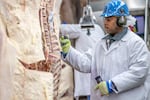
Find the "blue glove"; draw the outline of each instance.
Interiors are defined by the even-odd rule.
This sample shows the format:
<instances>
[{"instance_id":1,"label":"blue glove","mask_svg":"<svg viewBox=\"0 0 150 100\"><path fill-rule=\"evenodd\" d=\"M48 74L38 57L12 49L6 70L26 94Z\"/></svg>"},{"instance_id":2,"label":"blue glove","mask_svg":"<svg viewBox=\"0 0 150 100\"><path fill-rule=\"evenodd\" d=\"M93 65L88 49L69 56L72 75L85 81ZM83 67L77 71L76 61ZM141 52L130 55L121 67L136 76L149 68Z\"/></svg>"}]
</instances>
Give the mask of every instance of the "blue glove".
<instances>
[{"instance_id":1,"label":"blue glove","mask_svg":"<svg viewBox=\"0 0 150 100\"><path fill-rule=\"evenodd\" d=\"M112 81L108 80L110 81L103 81L96 85L95 89L97 90L98 88L100 90L101 96L106 95L108 95L113 92L112 87Z\"/></svg>"},{"instance_id":2,"label":"blue glove","mask_svg":"<svg viewBox=\"0 0 150 100\"><path fill-rule=\"evenodd\" d=\"M60 41L62 49L62 54L64 57L64 59L67 54L71 45L71 43L67 36L62 36L60 39Z\"/></svg>"}]
</instances>

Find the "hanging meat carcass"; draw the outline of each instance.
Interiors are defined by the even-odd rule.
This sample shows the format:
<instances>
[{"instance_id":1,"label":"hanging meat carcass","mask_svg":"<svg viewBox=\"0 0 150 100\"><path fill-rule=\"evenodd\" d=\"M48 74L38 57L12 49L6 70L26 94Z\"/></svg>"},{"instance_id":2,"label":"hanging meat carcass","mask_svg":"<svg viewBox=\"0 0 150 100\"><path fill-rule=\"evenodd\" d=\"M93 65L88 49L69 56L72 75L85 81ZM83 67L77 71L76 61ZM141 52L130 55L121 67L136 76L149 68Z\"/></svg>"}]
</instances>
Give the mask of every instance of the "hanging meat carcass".
<instances>
[{"instance_id":1,"label":"hanging meat carcass","mask_svg":"<svg viewBox=\"0 0 150 100\"><path fill-rule=\"evenodd\" d=\"M14 100L59 100L58 88L59 84L59 80L61 68L60 50L59 41L59 7L61 3L61 0L41 0L43 1L38 0L34 1L19 0L12 0L10 3L9 0L1 0L0 3L0 15L5 23L4 24L7 36L11 43L16 48L17 54L17 58L13 58L17 60L19 60L14 64L16 64L14 68L14 75L13 80L14 84L13 86L14 90L12 98Z\"/></svg>"},{"instance_id":2,"label":"hanging meat carcass","mask_svg":"<svg viewBox=\"0 0 150 100\"><path fill-rule=\"evenodd\" d=\"M46 60L45 58L45 60L30 64L27 64L20 60L19 60L24 66L25 67L32 70L44 71L53 73L54 83L53 81L54 87L54 100L58 100L59 96L58 95L59 82L61 70L61 64L60 53L59 38L59 34L57 34L55 29L57 29L58 28L54 25L58 23L54 23L54 8L56 0L42 0L41 2L41 6L39 12L40 25L41 27L42 32L43 48Z\"/></svg>"}]
</instances>

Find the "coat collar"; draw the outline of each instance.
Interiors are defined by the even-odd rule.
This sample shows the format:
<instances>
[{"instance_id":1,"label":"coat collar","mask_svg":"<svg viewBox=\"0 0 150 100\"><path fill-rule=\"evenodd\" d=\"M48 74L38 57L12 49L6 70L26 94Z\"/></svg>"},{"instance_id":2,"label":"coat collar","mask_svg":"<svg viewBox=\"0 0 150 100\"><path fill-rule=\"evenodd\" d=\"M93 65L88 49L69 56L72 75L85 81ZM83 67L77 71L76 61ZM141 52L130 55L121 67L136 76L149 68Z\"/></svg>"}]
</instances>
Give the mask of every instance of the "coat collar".
<instances>
[{"instance_id":1,"label":"coat collar","mask_svg":"<svg viewBox=\"0 0 150 100\"><path fill-rule=\"evenodd\" d=\"M109 53L118 47L120 47L118 46L122 44L122 42L125 42L129 40L129 38L131 38L132 37L130 33L132 32L127 28L126 29L124 32L127 32L123 34L125 35L121 36L123 37L119 39L121 40L117 42L117 41L113 43L111 47L110 46L109 50L107 50L106 46L106 42L105 39L107 38L104 38L108 36L105 36L102 40L102 45L103 49L107 52L107 55Z\"/></svg>"},{"instance_id":2,"label":"coat collar","mask_svg":"<svg viewBox=\"0 0 150 100\"><path fill-rule=\"evenodd\" d=\"M112 40L117 41L121 40L127 33L128 28L125 27L122 32L118 33L114 36L108 35L103 38L103 39L107 40L108 39Z\"/></svg>"},{"instance_id":3,"label":"coat collar","mask_svg":"<svg viewBox=\"0 0 150 100\"><path fill-rule=\"evenodd\" d=\"M124 42L129 40L129 38L132 38L132 34L136 34L134 33L128 29L127 32L127 33L121 40L121 41L125 41Z\"/></svg>"}]
</instances>

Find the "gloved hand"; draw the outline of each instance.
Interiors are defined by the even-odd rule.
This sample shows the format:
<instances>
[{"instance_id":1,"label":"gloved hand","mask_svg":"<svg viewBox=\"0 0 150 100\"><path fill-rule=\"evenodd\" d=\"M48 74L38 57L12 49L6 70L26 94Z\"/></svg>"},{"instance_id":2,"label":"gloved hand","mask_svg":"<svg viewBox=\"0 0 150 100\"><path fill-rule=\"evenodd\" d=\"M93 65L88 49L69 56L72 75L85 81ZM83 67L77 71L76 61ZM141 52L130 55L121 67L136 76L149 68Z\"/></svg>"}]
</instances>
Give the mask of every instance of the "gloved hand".
<instances>
[{"instance_id":1,"label":"gloved hand","mask_svg":"<svg viewBox=\"0 0 150 100\"><path fill-rule=\"evenodd\" d=\"M97 90L98 88L100 90L101 96L106 95L108 95L113 92L112 87L112 83L109 79L109 81L103 81L96 85L95 89Z\"/></svg>"},{"instance_id":2,"label":"gloved hand","mask_svg":"<svg viewBox=\"0 0 150 100\"><path fill-rule=\"evenodd\" d=\"M71 43L68 37L66 36L62 36L60 39L60 41L62 49L63 54L65 54L65 56L68 52L71 45Z\"/></svg>"}]
</instances>

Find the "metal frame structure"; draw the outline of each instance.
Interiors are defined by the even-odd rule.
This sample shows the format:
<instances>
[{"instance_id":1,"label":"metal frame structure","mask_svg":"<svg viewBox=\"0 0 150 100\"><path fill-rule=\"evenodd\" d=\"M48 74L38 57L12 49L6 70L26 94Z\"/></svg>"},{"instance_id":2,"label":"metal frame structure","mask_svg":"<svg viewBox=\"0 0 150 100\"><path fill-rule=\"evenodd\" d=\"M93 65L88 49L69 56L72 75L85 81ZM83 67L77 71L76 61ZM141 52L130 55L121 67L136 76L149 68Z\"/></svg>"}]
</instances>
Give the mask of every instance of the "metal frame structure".
<instances>
[{"instance_id":1,"label":"metal frame structure","mask_svg":"<svg viewBox=\"0 0 150 100\"><path fill-rule=\"evenodd\" d=\"M149 13L148 0L146 0L145 5L145 24L144 37L145 42L148 43L147 39L148 41L148 20L149 22L148 17Z\"/></svg>"}]
</instances>

